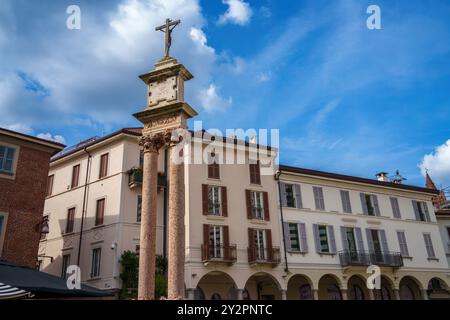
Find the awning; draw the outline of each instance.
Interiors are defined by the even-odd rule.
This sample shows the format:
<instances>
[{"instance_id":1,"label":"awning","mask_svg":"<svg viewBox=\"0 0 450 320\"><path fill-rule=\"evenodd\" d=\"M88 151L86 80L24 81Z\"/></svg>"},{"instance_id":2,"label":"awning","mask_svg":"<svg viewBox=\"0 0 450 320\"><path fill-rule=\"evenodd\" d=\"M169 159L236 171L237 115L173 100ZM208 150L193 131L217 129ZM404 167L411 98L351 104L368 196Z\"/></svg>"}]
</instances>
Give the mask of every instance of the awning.
<instances>
[{"instance_id":1,"label":"awning","mask_svg":"<svg viewBox=\"0 0 450 320\"><path fill-rule=\"evenodd\" d=\"M70 289L67 287L66 280L62 278L42 272L36 270L28 267L15 265L4 261L0 261L0 282L12 288L18 289L17 293L30 293L37 299L42 298L95 298L110 297L114 295L114 293L102 290L82 284L80 289ZM21 297L27 297L27 295L25 294Z\"/></svg>"},{"instance_id":2,"label":"awning","mask_svg":"<svg viewBox=\"0 0 450 320\"><path fill-rule=\"evenodd\" d=\"M24 298L32 296L32 294L31 293L17 288L0 282L0 300L11 299L15 299Z\"/></svg>"}]
</instances>

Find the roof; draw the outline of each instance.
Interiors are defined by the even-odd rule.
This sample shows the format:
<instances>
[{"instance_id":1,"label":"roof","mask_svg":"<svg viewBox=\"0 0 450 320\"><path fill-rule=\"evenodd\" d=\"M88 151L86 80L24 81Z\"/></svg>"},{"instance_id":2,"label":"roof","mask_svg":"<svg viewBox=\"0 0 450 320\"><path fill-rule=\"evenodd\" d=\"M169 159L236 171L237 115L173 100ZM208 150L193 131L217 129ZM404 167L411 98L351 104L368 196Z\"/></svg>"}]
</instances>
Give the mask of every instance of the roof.
<instances>
[{"instance_id":1,"label":"roof","mask_svg":"<svg viewBox=\"0 0 450 320\"><path fill-rule=\"evenodd\" d=\"M0 282L19 289L32 293L37 298L43 298L58 297L62 298L67 297L105 297L114 295L112 293L82 284L80 289L68 289L65 279L58 277L23 266L19 266L8 262L0 261Z\"/></svg>"},{"instance_id":2,"label":"roof","mask_svg":"<svg viewBox=\"0 0 450 320\"><path fill-rule=\"evenodd\" d=\"M436 216L450 216L450 209L439 209L435 211Z\"/></svg>"},{"instance_id":3,"label":"roof","mask_svg":"<svg viewBox=\"0 0 450 320\"><path fill-rule=\"evenodd\" d=\"M40 138L25 134L14 131L4 128L0 127L0 134L4 134L4 135L25 141L48 147L55 149L56 152L61 150L65 148L65 145L61 143Z\"/></svg>"},{"instance_id":4,"label":"roof","mask_svg":"<svg viewBox=\"0 0 450 320\"><path fill-rule=\"evenodd\" d=\"M400 189L404 190L420 192L432 194L439 194L439 190L435 190L409 185L401 184L397 184L390 182L379 181L377 180L359 177L340 174L308 169L284 165L280 165L279 170L280 172L301 174L306 175L321 177L340 180L360 183L392 188Z\"/></svg>"}]
</instances>

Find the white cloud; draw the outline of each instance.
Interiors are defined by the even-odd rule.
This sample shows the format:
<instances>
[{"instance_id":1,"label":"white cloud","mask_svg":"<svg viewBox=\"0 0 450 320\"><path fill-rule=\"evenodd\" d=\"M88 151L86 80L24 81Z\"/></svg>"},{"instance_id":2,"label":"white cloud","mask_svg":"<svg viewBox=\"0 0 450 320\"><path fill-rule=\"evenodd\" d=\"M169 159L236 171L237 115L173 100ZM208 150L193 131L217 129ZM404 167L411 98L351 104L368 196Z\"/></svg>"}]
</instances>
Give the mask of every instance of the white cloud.
<instances>
[{"instance_id":1,"label":"white cloud","mask_svg":"<svg viewBox=\"0 0 450 320\"><path fill-rule=\"evenodd\" d=\"M252 10L249 3L245 2L242 0L223 0L224 4L228 5L228 9L224 14L219 17L218 24L225 24L228 22L240 25L245 25L249 22L252 15Z\"/></svg>"},{"instance_id":2,"label":"white cloud","mask_svg":"<svg viewBox=\"0 0 450 320\"><path fill-rule=\"evenodd\" d=\"M226 99L220 96L217 87L212 82L208 87L208 88L200 90L199 95L199 99L203 108L208 112L218 111L222 111L226 109L230 106L232 102L232 98L230 97Z\"/></svg>"},{"instance_id":3,"label":"white cloud","mask_svg":"<svg viewBox=\"0 0 450 320\"><path fill-rule=\"evenodd\" d=\"M422 175L425 175L427 169L431 176L434 181L439 184L444 184L444 186L450 185L450 139L443 144L439 146L431 153L424 156L420 165Z\"/></svg>"},{"instance_id":4,"label":"white cloud","mask_svg":"<svg viewBox=\"0 0 450 320\"><path fill-rule=\"evenodd\" d=\"M37 137L43 139L60 143L65 144L66 142L64 137L60 135L56 135L52 136L52 134L48 133L41 133L37 135Z\"/></svg>"},{"instance_id":5,"label":"white cloud","mask_svg":"<svg viewBox=\"0 0 450 320\"><path fill-rule=\"evenodd\" d=\"M257 76L257 82L266 82L270 80L271 78L271 72L260 72Z\"/></svg>"},{"instance_id":6,"label":"white cloud","mask_svg":"<svg viewBox=\"0 0 450 320\"><path fill-rule=\"evenodd\" d=\"M202 30L194 27L192 27L190 31L190 37L194 43L196 43L198 47L210 53L214 54L215 51L214 48L208 46L207 44L207 40L206 36Z\"/></svg>"}]
</instances>

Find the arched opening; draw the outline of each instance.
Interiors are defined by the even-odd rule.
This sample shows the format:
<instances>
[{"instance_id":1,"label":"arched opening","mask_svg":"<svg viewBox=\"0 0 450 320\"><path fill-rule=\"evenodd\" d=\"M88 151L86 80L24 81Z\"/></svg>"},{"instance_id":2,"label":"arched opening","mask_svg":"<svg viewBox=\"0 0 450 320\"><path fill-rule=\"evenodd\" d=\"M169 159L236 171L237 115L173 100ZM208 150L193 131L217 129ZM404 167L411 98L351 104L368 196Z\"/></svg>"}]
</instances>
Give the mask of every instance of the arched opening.
<instances>
[{"instance_id":1,"label":"arched opening","mask_svg":"<svg viewBox=\"0 0 450 320\"><path fill-rule=\"evenodd\" d=\"M319 300L342 300L342 294L340 288L340 283L337 277L329 274L327 274L322 277L319 281L319 290L318 292Z\"/></svg>"},{"instance_id":2,"label":"arched opening","mask_svg":"<svg viewBox=\"0 0 450 320\"><path fill-rule=\"evenodd\" d=\"M393 286L392 281L391 281L387 278L385 276L381 276L381 278L380 289L374 289L374 294L375 300L393 300L395 299L393 290Z\"/></svg>"},{"instance_id":3,"label":"arched opening","mask_svg":"<svg viewBox=\"0 0 450 320\"><path fill-rule=\"evenodd\" d=\"M287 287L287 300L314 300L313 295L311 283L310 279L303 275L294 275L289 279Z\"/></svg>"},{"instance_id":4,"label":"arched opening","mask_svg":"<svg viewBox=\"0 0 450 320\"><path fill-rule=\"evenodd\" d=\"M430 300L446 300L450 299L450 293L448 285L441 279L437 277L433 277L428 283L428 287L427 290L428 296Z\"/></svg>"},{"instance_id":5,"label":"arched opening","mask_svg":"<svg viewBox=\"0 0 450 320\"><path fill-rule=\"evenodd\" d=\"M281 298L280 286L275 278L268 274L263 272L252 275L247 281L245 287L249 296L249 299L262 300L280 300Z\"/></svg>"},{"instance_id":6,"label":"arched opening","mask_svg":"<svg viewBox=\"0 0 450 320\"><path fill-rule=\"evenodd\" d=\"M223 272L219 271L212 271L203 276L198 283L197 288L194 295L195 300L201 300L208 299L213 300L232 299L236 299L237 296L236 291L236 286L234 280L227 274Z\"/></svg>"},{"instance_id":7,"label":"arched opening","mask_svg":"<svg viewBox=\"0 0 450 320\"><path fill-rule=\"evenodd\" d=\"M361 277L357 275L353 275L353 276L349 278L347 285L348 291L347 290L348 299L353 300L369 300L370 298L366 283L366 281Z\"/></svg>"},{"instance_id":8,"label":"arched opening","mask_svg":"<svg viewBox=\"0 0 450 320\"><path fill-rule=\"evenodd\" d=\"M400 299L403 300L420 300L422 299L421 294L419 283L417 280L409 276L406 276L401 279L399 288L400 292Z\"/></svg>"}]
</instances>

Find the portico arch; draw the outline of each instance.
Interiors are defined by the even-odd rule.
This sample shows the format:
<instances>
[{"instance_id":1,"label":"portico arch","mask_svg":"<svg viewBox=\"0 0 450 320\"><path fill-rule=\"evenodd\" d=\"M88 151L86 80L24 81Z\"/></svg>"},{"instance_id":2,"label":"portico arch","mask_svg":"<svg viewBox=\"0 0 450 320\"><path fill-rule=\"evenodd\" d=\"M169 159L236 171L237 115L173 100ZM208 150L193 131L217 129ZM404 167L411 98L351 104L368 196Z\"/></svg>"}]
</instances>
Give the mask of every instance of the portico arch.
<instances>
[{"instance_id":1,"label":"portico arch","mask_svg":"<svg viewBox=\"0 0 450 320\"><path fill-rule=\"evenodd\" d=\"M341 283L340 279L336 276L332 274L326 274L320 278L319 283L318 290L318 294L319 300L342 300Z\"/></svg>"},{"instance_id":2,"label":"portico arch","mask_svg":"<svg viewBox=\"0 0 450 320\"><path fill-rule=\"evenodd\" d=\"M251 300L281 300L281 287L279 283L276 278L269 274L265 272L257 272L250 276L245 285L245 289L246 289Z\"/></svg>"},{"instance_id":3,"label":"portico arch","mask_svg":"<svg viewBox=\"0 0 450 320\"><path fill-rule=\"evenodd\" d=\"M313 300L314 298L313 289L313 285L312 281L308 276L301 274L295 274L289 278L287 286L287 300Z\"/></svg>"},{"instance_id":4,"label":"portico arch","mask_svg":"<svg viewBox=\"0 0 450 320\"><path fill-rule=\"evenodd\" d=\"M207 300L220 300L237 299L236 287L236 283L232 277L228 274L222 271L210 271L201 277L196 287L196 294L194 295L195 299L199 299L200 296Z\"/></svg>"}]
</instances>

